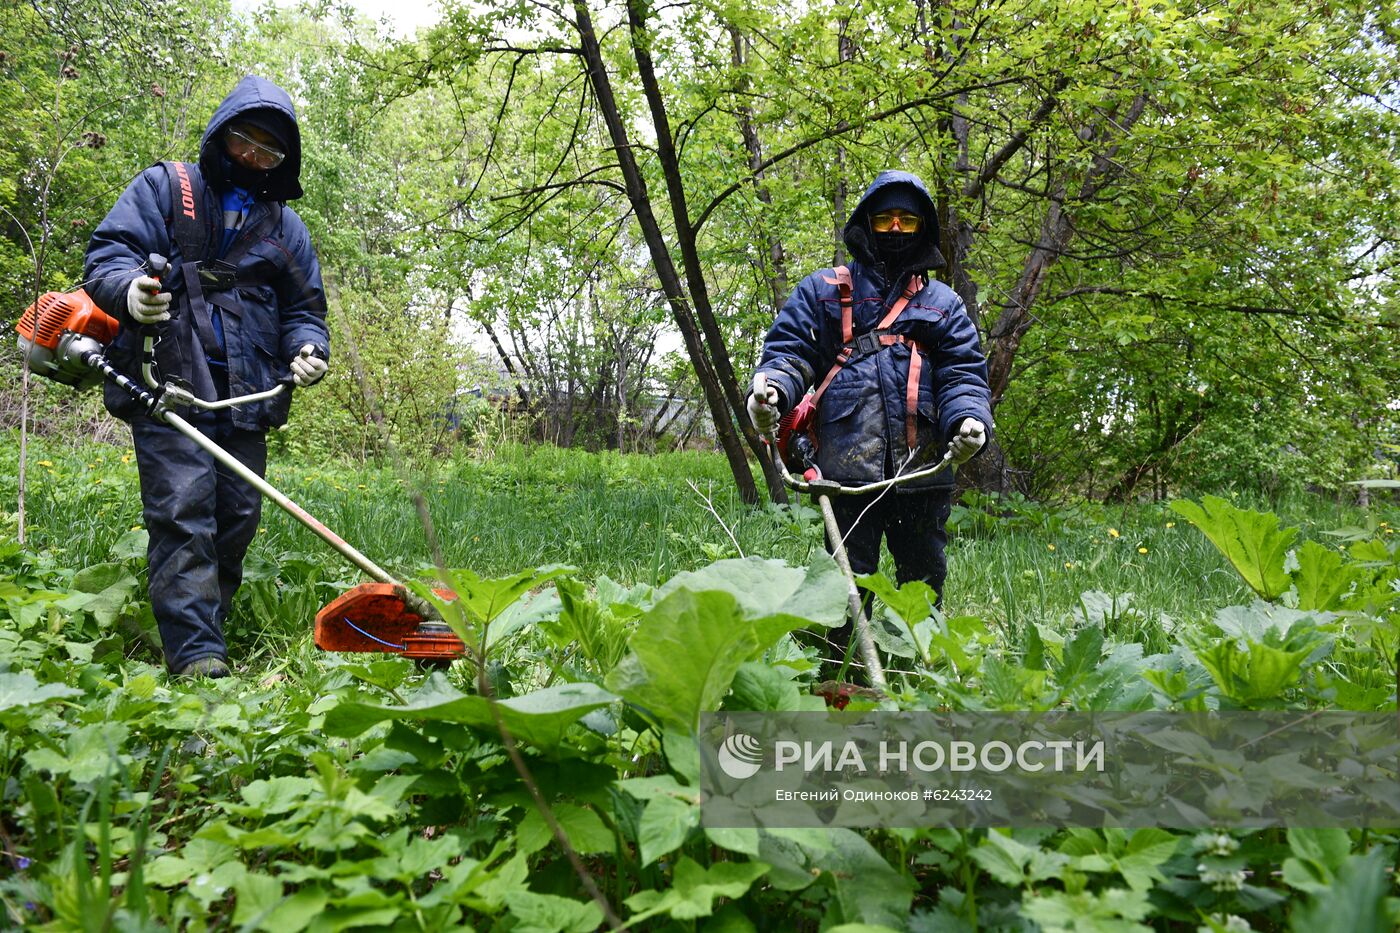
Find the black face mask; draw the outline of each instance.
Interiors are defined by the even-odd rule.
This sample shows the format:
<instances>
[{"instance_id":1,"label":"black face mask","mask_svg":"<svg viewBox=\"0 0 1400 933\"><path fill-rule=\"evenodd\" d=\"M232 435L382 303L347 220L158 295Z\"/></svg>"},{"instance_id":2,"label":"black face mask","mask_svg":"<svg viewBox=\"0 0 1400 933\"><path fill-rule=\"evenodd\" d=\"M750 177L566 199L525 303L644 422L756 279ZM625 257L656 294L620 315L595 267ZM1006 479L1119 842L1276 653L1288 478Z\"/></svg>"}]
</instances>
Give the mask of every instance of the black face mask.
<instances>
[{"instance_id":1,"label":"black face mask","mask_svg":"<svg viewBox=\"0 0 1400 933\"><path fill-rule=\"evenodd\" d=\"M257 192L265 182L268 174L266 171L246 167L235 161L223 153L221 161L224 177L229 183L253 193Z\"/></svg>"},{"instance_id":2,"label":"black face mask","mask_svg":"<svg viewBox=\"0 0 1400 933\"><path fill-rule=\"evenodd\" d=\"M872 234L876 259L885 266L887 277L897 276L911 267L921 254L923 247L923 238L917 234L889 232Z\"/></svg>"}]
</instances>

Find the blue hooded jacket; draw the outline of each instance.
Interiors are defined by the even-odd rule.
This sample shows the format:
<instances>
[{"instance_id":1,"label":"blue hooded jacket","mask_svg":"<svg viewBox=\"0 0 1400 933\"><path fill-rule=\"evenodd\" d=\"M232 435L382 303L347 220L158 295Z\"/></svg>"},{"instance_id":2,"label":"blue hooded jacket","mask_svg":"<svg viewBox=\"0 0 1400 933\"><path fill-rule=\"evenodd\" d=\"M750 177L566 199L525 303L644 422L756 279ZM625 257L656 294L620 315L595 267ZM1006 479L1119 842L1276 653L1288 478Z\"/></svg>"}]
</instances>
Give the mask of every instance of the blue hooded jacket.
<instances>
[{"instance_id":1,"label":"blue hooded jacket","mask_svg":"<svg viewBox=\"0 0 1400 933\"><path fill-rule=\"evenodd\" d=\"M122 327L107 354L116 367L139 381L142 337L126 309L128 289L134 278L147 274L146 259L153 252L168 258L176 272L163 284L173 295L168 338L198 346L191 327L190 301L179 271L183 263L213 258L222 239L222 193L234 183L227 176L231 163L223 151L223 132L229 123L254 111L279 124L287 138L287 156L278 167L257 177L249 188L255 201L233 247L238 284L220 300L230 395L237 396L271 389L288 371L288 364L303 345L311 344L329 359L326 305L318 260L305 224L295 212L279 203L300 197L301 142L294 107L288 94L270 81L251 75L241 80L215 111L203 135L198 165L189 169L204 182L203 211L212 251L209 256L184 256L172 237L172 198L168 173L160 164L144 170L130 184L91 237L86 258L87 291L99 307L117 319ZM292 393L284 392L267 401L231 409L233 428L262 431L286 423ZM107 385L104 398L110 413L127 420L142 412L122 390ZM245 243L272 213L278 220L257 242Z\"/></svg>"},{"instance_id":2,"label":"blue hooded jacket","mask_svg":"<svg viewBox=\"0 0 1400 933\"><path fill-rule=\"evenodd\" d=\"M975 328L960 298L943 283L931 279L911 300L889 331L915 339L924 355L918 396L916 457L907 464L906 395L911 349L901 343L852 359L833 379L820 401L816 429L819 467L826 478L852 484L877 481L939 460L962 419L972 417L992 426L986 363ZM853 330L856 337L874 329L902 292L911 275L941 265L933 202L921 180L909 172L881 172L863 195L844 228L844 241L854 260L848 266L852 277ZM758 369L782 393L781 410L786 411L825 379L842 347L840 296L832 268L808 275L788 298L767 335ZM907 269L886 273L871 244L867 216L884 188L894 185L909 186L927 222L918 235L924 242ZM901 491L952 486L952 471L944 471L930 479L899 487Z\"/></svg>"}]
</instances>

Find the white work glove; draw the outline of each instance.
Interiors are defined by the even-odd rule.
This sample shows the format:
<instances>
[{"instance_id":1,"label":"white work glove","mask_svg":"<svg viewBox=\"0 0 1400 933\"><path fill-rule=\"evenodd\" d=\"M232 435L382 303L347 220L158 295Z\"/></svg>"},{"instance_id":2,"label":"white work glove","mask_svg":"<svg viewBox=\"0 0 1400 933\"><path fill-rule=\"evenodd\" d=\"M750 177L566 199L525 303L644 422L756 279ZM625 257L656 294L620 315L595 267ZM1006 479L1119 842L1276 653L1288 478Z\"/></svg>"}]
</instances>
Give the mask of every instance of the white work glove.
<instances>
[{"instance_id":1,"label":"white work glove","mask_svg":"<svg viewBox=\"0 0 1400 933\"><path fill-rule=\"evenodd\" d=\"M158 279L148 276L139 276L132 281L128 289L127 298L127 306L130 316L140 325L150 325L170 320L169 308L172 300L171 292L161 292L161 283Z\"/></svg>"},{"instance_id":2,"label":"white work glove","mask_svg":"<svg viewBox=\"0 0 1400 933\"><path fill-rule=\"evenodd\" d=\"M311 344L305 344L301 348L297 356L292 359L289 364L295 383L299 387L304 387L312 385L324 377L328 370L328 362L315 355L316 347Z\"/></svg>"},{"instance_id":3,"label":"white work glove","mask_svg":"<svg viewBox=\"0 0 1400 933\"><path fill-rule=\"evenodd\" d=\"M761 435L770 435L779 420L778 405L780 397L778 389L767 384L766 374L759 373L754 376L752 392L747 401L748 414L757 432Z\"/></svg>"},{"instance_id":4,"label":"white work glove","mask_svg":"<svg viewBox=\"0 0 1400 933\"><path fill-rule=\"evenodd\" d=\"M954 465L960 465L968 461L982 448L986 441L986 428L982 422L973 418L966 418L960 423L957 434L953 438L949 445Z\"/></svg>"}]
</instances>

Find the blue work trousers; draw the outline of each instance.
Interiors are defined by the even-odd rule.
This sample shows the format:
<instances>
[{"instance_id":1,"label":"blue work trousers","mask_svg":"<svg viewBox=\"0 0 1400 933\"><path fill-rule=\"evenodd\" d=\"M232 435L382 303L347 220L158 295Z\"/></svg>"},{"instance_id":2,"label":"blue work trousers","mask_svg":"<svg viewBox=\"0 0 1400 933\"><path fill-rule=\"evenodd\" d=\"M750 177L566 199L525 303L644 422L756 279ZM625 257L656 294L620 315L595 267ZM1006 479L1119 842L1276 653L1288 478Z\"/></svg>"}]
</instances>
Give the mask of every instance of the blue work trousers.
<instances>
[{"instance_id":1,"label":"blue work trousers","mask_svg":"<svg viewBox=\"0 0 1400 933\"><path fill-rule=\"evenodd\" d=\"M145 524L149 534L148 559L148 589L169 669L176 672L195 661L211 656L227 662L223 625L243 575L243 559L259 525L262 499L258 491L173 427L147 418L135 418L130 425L138 464ZM267 468L265 432L236 430L221 425L214 442L261 477Z\"/></svg>"},{"instance_id":2,"label":"blue work trousers","mask_svg":"<svg viewBox=\"0 0 1400 933\"><path fill-rule=\"evenodd\" d=\"M947 543L946 525L951 513L951 489L904 493L890 491L881 497L877 492L860 496L834 496L831 501L853 572L857 577L878 571L882 539L887 543L895 564L897 582L901 585L916 580L923 581L935 590L940 609L947 570L945 551ZM831 653L825 655L829 660L844 657L851 638L852 626L848 619L842 627L827 631L824 639ZM867 617L871 611L872 594L862 592ZM833 550L829 538L826 549Z\"/></svg>"}]
</instances>

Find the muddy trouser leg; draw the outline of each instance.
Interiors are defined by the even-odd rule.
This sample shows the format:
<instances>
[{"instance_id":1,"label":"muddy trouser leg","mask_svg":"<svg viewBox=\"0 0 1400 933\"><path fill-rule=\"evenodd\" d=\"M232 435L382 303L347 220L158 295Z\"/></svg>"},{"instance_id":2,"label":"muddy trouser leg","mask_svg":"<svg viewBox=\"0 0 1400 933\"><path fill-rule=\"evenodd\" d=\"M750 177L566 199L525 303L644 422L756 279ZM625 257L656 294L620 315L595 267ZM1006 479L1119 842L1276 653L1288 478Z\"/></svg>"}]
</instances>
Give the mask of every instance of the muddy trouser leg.
<instances>
[{"instance_id":1,"label":"muddy trouser leg","mask_svg":"<svg viewBox=\"0 0 1400 933\"><path fill-rule=\"evenodd\" d=\"M167 666L174 672L197 660L213 656L226 661L226 650L218 613L220 601L216 546L217 477L213 458L172 427L146 418L137 418L131 424L133 443L138 463L144 518L148 534L148 587L153 610L160 631Z\"/></svg>"},{"instance_id":2,"label":"muddy trouser leg","mask_svg":"<svg viewBox=\"0 0 1400 933\"><path fill-rule=\"evenodd\" d=\"M219 605L217 617L220 629L226 620L235 594L243 578L243 560L260 522L262 498L260 493L221 464L217 464L216 548L218 565ZM219 444L239 461L262 477L266 472L266 441L264 432L235 430L229 435L220 439Z\"/></svg>"},{"instance_id":3,"label":"muddy trouser leg","mask_svg":"<svg viewBox=\"0 0 1400 933\"><path fill-rule=\"evenodd\" d=\"M853 572L857 577L878 571L881 543L885 529L887 500L894 498L892 493L876 504L856 523L857 519L874 498L872 494L860 496L837 496L831 500L838 527L842 530L844 543ZM824 643L816 644L826 652L823 656L838 660L844 657L851 642L852 624L849 618L841 627L825 631ZM868 616L871 605L871 595L865 592L863 602ZM828 538L826 545L828 552L833 550L832 542ZM860 664L858 653L852 660Z\"/></svg>"},{"instance_id":4,"label":"muddy trouser leg","mask_svg":"<svg viewBox=\"0 0 1400 933\"><path fill-rule=\"evenodd\" d=\"M900 585L916 580L924 581L938 593L937 605L941 608L947 571L945 550L947 542L946 526L951 510L951 490L933 490L926 492L895 494L887 498L898 500L892 505L885 528L889 548L896 565L897 581Z\"/></svg>"}]
</instances>

